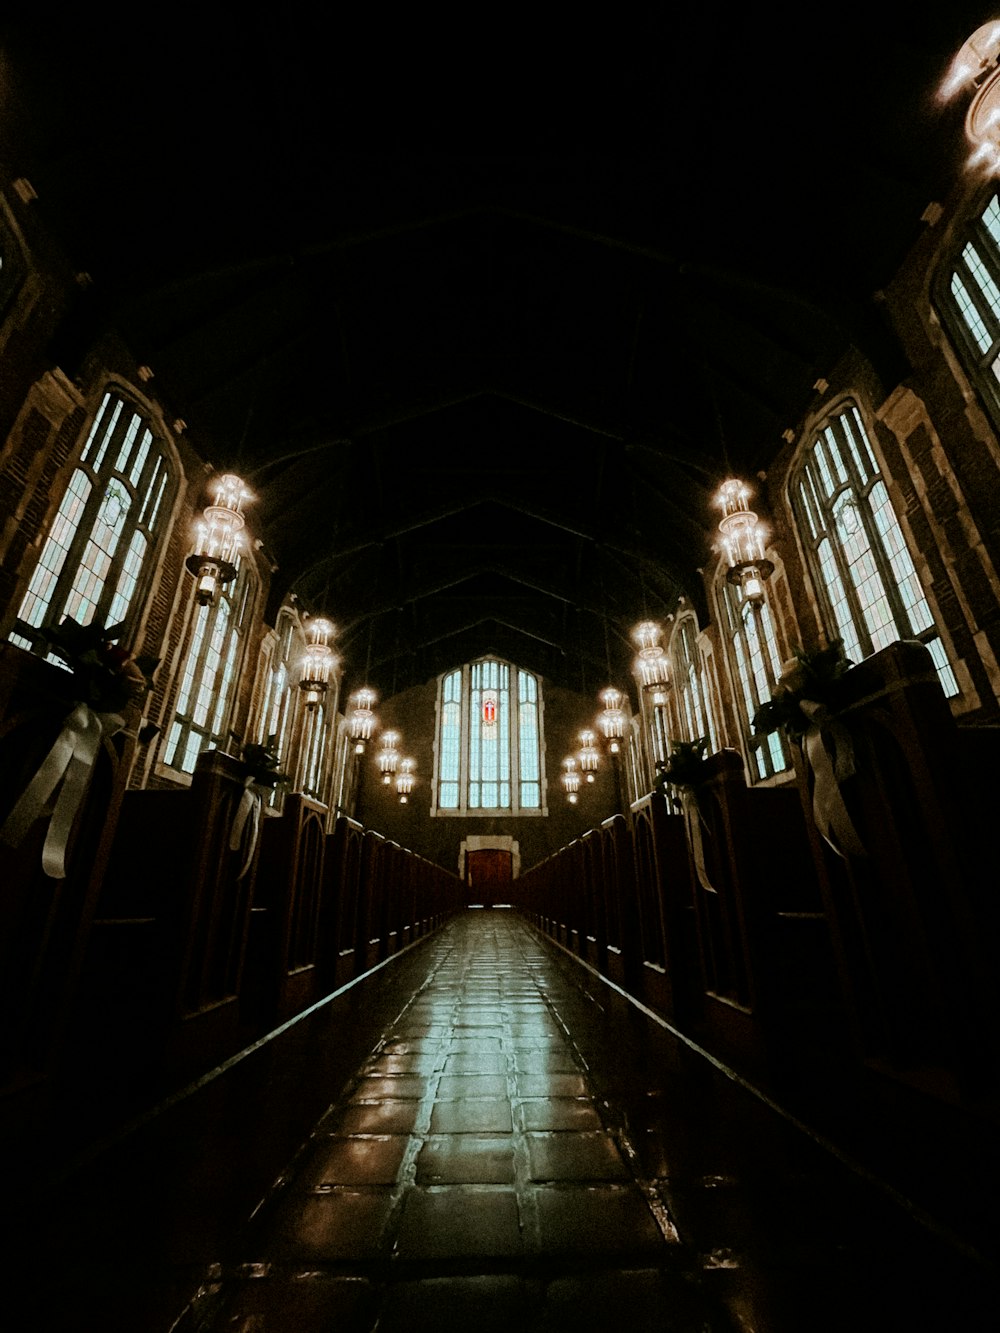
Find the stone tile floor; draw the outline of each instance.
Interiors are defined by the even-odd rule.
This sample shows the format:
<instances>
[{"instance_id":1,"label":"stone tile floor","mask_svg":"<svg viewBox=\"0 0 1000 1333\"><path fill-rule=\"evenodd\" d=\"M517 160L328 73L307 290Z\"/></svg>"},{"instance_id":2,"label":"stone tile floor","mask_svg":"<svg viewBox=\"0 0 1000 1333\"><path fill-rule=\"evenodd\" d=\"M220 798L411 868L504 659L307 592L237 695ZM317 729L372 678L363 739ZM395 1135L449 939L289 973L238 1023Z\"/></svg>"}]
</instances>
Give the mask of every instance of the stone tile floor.
<instances>
[{"instance_id":1,"label":"stone tile floor","mask_svg":"<svg viewBox=\"0 0 1000 1333\"><path fill-rule=\"evenodd\" d=\"M658 1330L662 1333L824 1333L864 1326L893 1330L979 1328L992 1310L993 1276L910 1217L899 1202L843 1166L817 1143L571 963L511 915L495 911L465 913L428 945L429 973L246 1225L207 1270L199 1295L176 1325L177 1333L416 1333L420 1330Z\"/></svg>"}]
</instances>

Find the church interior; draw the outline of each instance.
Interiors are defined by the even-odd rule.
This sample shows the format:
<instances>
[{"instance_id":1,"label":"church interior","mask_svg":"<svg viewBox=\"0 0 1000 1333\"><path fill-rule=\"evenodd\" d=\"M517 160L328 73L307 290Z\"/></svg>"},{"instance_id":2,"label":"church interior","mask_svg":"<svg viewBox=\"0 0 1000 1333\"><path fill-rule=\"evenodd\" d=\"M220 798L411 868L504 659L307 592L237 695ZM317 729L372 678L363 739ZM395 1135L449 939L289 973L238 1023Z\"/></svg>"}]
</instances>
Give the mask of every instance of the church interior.
<instances>
[{"instance_id":1,"label":"church interior","mask_svg":"<svg viewBox=\"0 0 1000 1333\"><path fill-rule=\"evenodd\" d=\"M13 1308L59 1333L401 1333L494 1328L756 1333L983 1327L996 1299L1000 1117L1000 916L993 826L1000 787L1000 15L975 6L878 9L849 24L823 12L645 6L619 13L351 14L295 7L281 15L147 11L148 25L85 14L0 21L0 1108Z\"/></svg>"}]
</instances>

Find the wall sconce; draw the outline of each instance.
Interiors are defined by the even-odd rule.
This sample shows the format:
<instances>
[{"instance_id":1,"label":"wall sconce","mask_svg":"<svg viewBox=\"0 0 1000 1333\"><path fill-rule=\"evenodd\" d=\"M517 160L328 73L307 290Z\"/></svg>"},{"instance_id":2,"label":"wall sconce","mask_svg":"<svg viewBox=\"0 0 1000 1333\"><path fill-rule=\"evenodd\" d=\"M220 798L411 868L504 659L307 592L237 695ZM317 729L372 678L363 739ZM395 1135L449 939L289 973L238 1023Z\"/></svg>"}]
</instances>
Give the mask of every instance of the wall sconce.
<instances>
[{"instance_id":1,"label":"wall sconce","mask_svg":"<svg viewBox=\"0 0 1000 1333\"><path fill-rule=\"evenodd\" d=\"M611 754L619 753L621 740L624 736L625 714L621 706L623 698L622 692L613 687L607 687L599 696L604 706L603 711L598 715L597 724L608 743Z\"/></svg>"},{"instance_id":2,"label":"wall sconce","mask_svg":"<svg viewBox=\"0 0 1000 1333\"><path fill-rule=\"evenodd\" d=\"M382 737L380 751L378 755L378 763L384 785L391 785L393 777L396 773L399 761L399 753L396 747L400 739L400 733L391 730L385 732Z\"/></svg>"},{"instance_id":3,"label":"wall sconce","mask_svg":"<svg viewBox=\"0 0 1000 1333\"><path fill-rule=\"evenodd\" d=\"M307 644L305 655L302 660L299 687L305 693L305 707L311 711L318 706L329 686L330 676L338 661L329 643L335 632L334 625L323 617L308 620L306 628Z\"/></svg>"},{"instance_id":4,"label":"wall sconce","mask_svg":"<svg viewBox=\"0 0 1000 1333\"><path fill-rule=\"evenodd\" d=\"M726 576L727 582L738 586L747 600L756 605L762 604L765 596L764 582L773 571L773 563L764 558L766 531L748 506L752 492L745 482L733 479L724 482L714 500L723 511L723 516L718 525L728 566Z\"/></svg>"},{"instance_id":5,"label":"wall sconce","mask_svg":"<svg viewBox=\"0 0 1000 1333\"><path fill-rule=\"evenodd\" d=\"M576 804L581 781L580 774L576 769L577 760L573 757L567 757L562 761L563 765L562 783L567 794L569 804Z\"/></svg>"},{"instance_id":6,"label":"wall sconce","mask_svg":"<svg viewBox=\"0 0 1000 1333\"><path fill-rule=\"evenodd\" d=\"M242 511L243 502L253 497L239 478L232 474L225 474L215 479L210 488L214 491L214 502L206 507L196 526L195 550L186 558L185 566L196 578L195 597L198 605L211 605L217 601L220 588L235 579L245 520Z\"/></svg>"},{"instance_id":7,"label":"wall sconce","mask_svg":"<svg viewBox=\"0 0 1000 1333\"><path fill-rule=\"evenodd\" d=\"M595 773L599 765L599 751L596 744L596 734L591 730L584 730L579 735L581 746L578 756L580 767L587 783L595 782Z\"/></svg>"},{"instance_id":8,"label":"wall sconce","mask_svg":"<svg viewBox=\"0 0 1000 1333\"><path fill-rule=\"evenodd\" d=\"M415 761L411 758L403 758L399 764L399 772L396 777L396 788L401 805L407 803L408 798L414 787L415 779L413 771L415 767Z\"/></svg>"},{"instance_id":9,"label":"wall sconce","mask_svg":"<svg viewBox=\"0 0 1000 1333\"><path fill-rule=\"evenodd\" d=\"M376 720L372 708L377 696L374 691L367 687L363 687L350 697L352 708L348 723L350 737L355 745L355 755L364 754L366 743L370 740L375 728Z\"/></svg>"}]
</instances>

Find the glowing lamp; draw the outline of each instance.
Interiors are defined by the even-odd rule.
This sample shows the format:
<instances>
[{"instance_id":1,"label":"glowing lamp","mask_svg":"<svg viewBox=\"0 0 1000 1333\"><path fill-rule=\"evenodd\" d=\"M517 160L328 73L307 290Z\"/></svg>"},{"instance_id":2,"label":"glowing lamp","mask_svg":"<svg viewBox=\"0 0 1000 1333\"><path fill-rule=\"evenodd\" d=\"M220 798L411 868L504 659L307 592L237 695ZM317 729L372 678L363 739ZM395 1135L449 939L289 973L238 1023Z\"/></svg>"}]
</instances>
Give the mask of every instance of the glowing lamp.
<instances>
[{"instance_id":1,"label":"glowing lamp","mask_svg":"<svg viewBox=\"0 0 1000 1333\"><path fill-rule=\"evenodd\" d=\"M573 805L577 803L581 780L580 775L576 768L577 760L573 757L567 757L563 762L563 772L561 780L569 803Z\"/></svg>"},{"instance_id":2,"label":"glowing lamp","mask_svg":"<svg viewBox=\"0 0 1000 1333\"><path fill-rule=\"evenodd\" d=\"M966 116L966 134L973 148L968 165L982 166L991 174L1000 170L1000 32L1000 23L994 20L977 29L963 44L951 65L948 76L939 93L944 100L961 90L972 90L973 94Z\"/></svg>"},{"instance_id":3,"label":"glowing lamp","mask_svg":"<svg viewBox=\"0 0 1000 1333\"><path fill-rule=\"evenodd\" d=\"M726 581L738 586L747 600L758 605L764 601L764 582L773 571L773 563L765 558L766 531L748 506L752 492L745 482L734 479L725 480L714 501L724 512L718 526L727 565Z\"/></svg>"},{"instance_id":4,"label":"glowing lamp","mask_svg":"<svg viewBox=\"0 0 1000 1333\"><path fill-rule=\"evenodd\" d=\"M220 588L236 578L245 520L241 510L244 502L252 497L241 479L230 473L216 478L212 484L213 502L204 509L201 519L195 524L195 550L186 558L185 567L196 577L195 596L198 605L211 605L217 601Z\"/></svg>"},{"instance_id":5,"label":"glowing lamp","mask_svg":"<svg viewBox=\"0 0 1000 1333\"><path fill-rule=\"evenodd\" d=\"M328 689L331 673L338 663L329 642L335 633L333 624L324 618L318 617L309 620L306 627L307 647L301 663L301 673L299 684L305 695L305 707L310 710L315 709Z\"/></svg>"},{"instance_id":6,"label":"glowing lamp","mask_svg":"<svg viewBox=\"0 0 1000 1333\"><path fill-rule=\"evenodd\" d=\"M366 686L350 697L349 701L352 706L348 724L350 737L355 743L355 753L359 755L363 753L367 742L371 739L376 723L376 718L372 710L376 697L375 692Z\"/></svg>"},{"instance_id":7,"label":"glowing lamp","mask_svg":"<svg viewBox=\"0 0 1000 1333\"><path fill-rule=\"evenodd\" d=\"M619 752L619 743L624 735L625 723L625 714L621 706L623 697L621 692L613 687L608 687L599 695L604 707L597 719L597 723L603 735L608 742L611 753L615 754Z\"/></svg>"},{"instance_id":8,"label":"glowing lamp","mask_svg":"<svg viewBox=\"0 0 1000 1333\"><path fill-rule=\"evenodd\" d=\"M395 783L400 802L404 804L408 802L408 798L413 789L415 781L414 770L416 761L411 758L403 758L399 764L399 771L396 777Z\"/></svg>"},{"instance_id":9,"label":"glowing lamp","mask_svg":"<svg viewBox=\"0 0 1000 1333\"><path fill-rule=\"evenodd\" d=\"M400 739L399 732L389 730L383 733L380 750L378 756L378 763L384 785L390 785L399 765L399 753L396 747Z\"/></svg>"},{"instance_id":10,"label":"glowing lamp","mask_svg":"<svg viewBox=\"0 0 1000 1333\"><path fill-rule=\"evenodd\" d=\"M668 683L669 675L667 655L660 643L662 632L658 625L651 621L643 621L632 631L632 637L639 647L639 651L635 664L635 672L644 688Z\"/></svg>"},{"instance_id":11,"label":"glowing lamp","mask_svg":"<svg viewBox=\"0 0 1000 1333\"><path fill-rule=\"evenodd\" d=\"M596 734L590 730L584 730L579 735L581 748L577 757L586 782L591 783L595 782L595 772L599 765L599 753L596 743Z\"/></svg>"}]
</instances>

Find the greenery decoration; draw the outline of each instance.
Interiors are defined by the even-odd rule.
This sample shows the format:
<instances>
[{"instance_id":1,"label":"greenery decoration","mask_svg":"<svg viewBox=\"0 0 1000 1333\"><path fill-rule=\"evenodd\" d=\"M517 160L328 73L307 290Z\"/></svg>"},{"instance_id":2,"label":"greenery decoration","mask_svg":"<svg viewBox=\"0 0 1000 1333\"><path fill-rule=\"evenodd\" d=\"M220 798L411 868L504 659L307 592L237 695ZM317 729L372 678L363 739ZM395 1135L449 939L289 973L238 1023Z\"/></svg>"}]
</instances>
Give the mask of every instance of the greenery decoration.
<instances>
[{"instance_id":1,"label":"greenery decoration","mask_svg":"<svg viewBox=\"0 0 1000 1333\"><path fill-rule=\"evenodd\" d=\"M140 702L151 684L159 659L144 655L135 656L117 643L124 630L123 624L106 627L95 621L85 626L67 616L56 626L38 633L43 649L63 661L73 676L75 698L99 713L120 713L131 703Z\"/></svg>"},{"instance_id":2,"label":"greenery decoration","mask_svg":"<svg viewBox=\"0 0 1000 1333\"><path fill-rule=\"evenodd\" d=\"M241 748L241 760L246 770L246 775L252 779L254 785L271 789L290 781L289 776L278 769L280 758L276 745L276 735L270 735L266 744L246 743Z\"/></svg>"},{"instance_id":3,"label":"greenery decoration","mask_svg":"<svg viewBox=\"0 0 1000 1333\"><path fill-rule=\"evenodd\" d=\"M844 674L853 664L845 655L842 640L837 639L824 648L811 652L796 649L793 659L785 665L773 691L771 700L761 705L754 716L753 725L755 734L766 734L782 728L790 739L799 739L809 728L812 719L800 707L805 700L831 709L836 706L838 684Z\"/></svg>"},{"instance_id":4,"label":"greenery decoration","mask_svg":"<svg viewBox=\"0 0 1000 1333\"><path fill-rule=\"evenodd\" d=\"M665 788L677 788L692 792L704 778L703 764L706 757L708 738L704 736L692 741L670 740L670 753L667 760L657 763L656 789L665 792ZM671 796L672 803L679 808L681 803L676 796Z\"/></svg>"}]
</instances>

